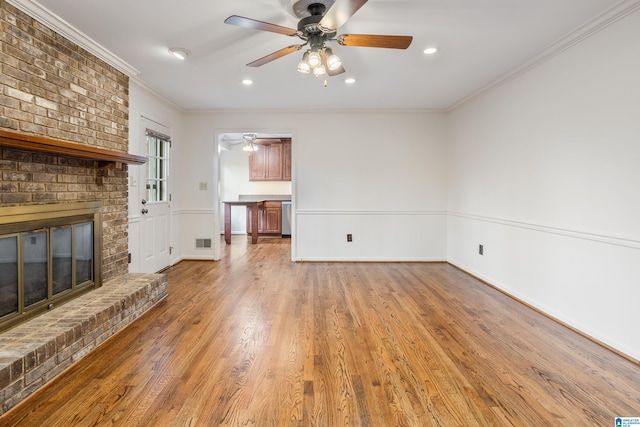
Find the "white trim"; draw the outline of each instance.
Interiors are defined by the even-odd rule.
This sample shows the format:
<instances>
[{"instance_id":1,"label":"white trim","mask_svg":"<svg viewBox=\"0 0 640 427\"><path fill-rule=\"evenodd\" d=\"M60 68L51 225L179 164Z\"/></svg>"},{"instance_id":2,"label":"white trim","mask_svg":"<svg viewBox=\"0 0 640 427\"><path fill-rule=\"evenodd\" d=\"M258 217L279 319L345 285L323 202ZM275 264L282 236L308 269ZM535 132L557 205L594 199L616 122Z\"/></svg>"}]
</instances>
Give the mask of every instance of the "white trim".
<instances>
[{"instance_id":1,"label":"white trim","mask_svg":"<svg viewBox=\"0 0 640 427\"><path fill-rule=\"evenodd\" d=\"M550 45L523 63L496 79L446 108L444 111L449 112L476 98L546 62L575 45L592 36L628 15L640 9L640 0L623 0L610 8L600 15Z\"/></svg>"},{"instance_id":2,"label":"white trim","mask_svg":"<svg viewBox=\"0 0 640 427\"><path fill-rule=\"evenodd\" d=\"M550 226L527 222L510 220L499 218L475 215L458 212L448 212L451 216L485 222L493 223L507 226L569 237L597 242L635 249L640 249L640 240L631 239L627 238L564 228Z\"/></svg>"},{"instance_id":3,"label":"white trim","mask_svg":"<svg viewBox=\"0 0 640 427\"><path fill-rule=\"evenodd\" d=\"M347 258L339 257L306 257L304 258L296 258L295 261L304 262L360 262L365 263L388 262L447 262L447 258L441 258L437 257L433 258L425 257L404 257L400 258L392 257L375 258L365 257L345 257Z\"/></svg>"},{"instance_id":4,"label":"white trim","mask_svg":"<svg viewBox=\"0 0 640 427\"><path fill-rule=\"evenodd\" d=\"M182 261L196 260L205 261L217 261L217 259L212 256L193 256L189 255L191 256L182 256L177 258L173 261L171 266L172 266Z\"/></svg>"},{"instance_id":5,"label":"white trim","mask_svg":"<svg viewBox=\"0 0 640 427\"><path fill-rule=\"evenodd\" d=\"M130 77L138 75L141 72L90 38L67 22L62 18L52 12L36 1L32 0L7 0L7 2L51 29L117 69Z\"/></svg>"},{"instance_id":6,"label":"white trim","mask_svg":"<svg viewBox=\"0 0 640 427\"><path fill-rule=\"evenodd\" d=\"M391 211L383 210L313 210L299 209L295 211L295 215L305 216L306 215L404 215L427 216L447 216L447 211L406 211L396 210L398 211L390 210Z\"/></svg>"},{"instance_id":7,"label":"white trim","mask_svg":"<svg viewBox=\"0 0 640 427\"><path fill-rule=\"evenodd\" d=\"M211 209L183 209L179 210L174 210L173 213L175 215L200 215L204 214L211 215L215 214L215 210Z\"/></svg>"},{"instance_id":8,"label":"white trim","mask_svg":"<svg viewBox=\"0 0 640 427\"><path fill-rule=\"evenodd\" d=\"M145 81L141 80L138 76L130 76L129 84L137 86L141 90L147 92L148 94L157 98L180 112L185 113L186 111L185 109L177 104L173 101L167 98L157 90L148 85Z\"/></svg>"}]
</instances>

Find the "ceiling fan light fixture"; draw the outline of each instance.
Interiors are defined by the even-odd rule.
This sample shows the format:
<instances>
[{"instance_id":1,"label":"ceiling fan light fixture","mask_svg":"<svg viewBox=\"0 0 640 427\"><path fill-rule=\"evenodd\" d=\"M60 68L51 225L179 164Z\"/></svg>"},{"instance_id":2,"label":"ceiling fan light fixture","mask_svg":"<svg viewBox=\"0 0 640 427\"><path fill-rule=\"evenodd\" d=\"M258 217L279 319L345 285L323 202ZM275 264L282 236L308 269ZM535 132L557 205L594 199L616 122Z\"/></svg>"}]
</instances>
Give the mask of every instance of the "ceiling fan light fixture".
<instances>
[{"instance_id":1,"label":"ceiling fan light fixture","mask_svg":"<svg viewBox=\"0 0 640 427\"><path fill-rule=\"evenodd\" d=\"M308 63L311 68L315 68L321 65L322 61L321 56L318 50L313 50L309 52L308 59Z\"/></svg>"},{"instance_id":2,"label":"ceiling fan light fixture","mask_svg":"<svg viewBox=\"0 0 640 427\"><path fill-rule=\"evenodd\" d=\"M327 68L332 71L337 70L342 64L340 59L333 51L330 47L325 48L325 50L326 55L327 59Z\"/></svg>"},{"instance_id":3,"label":"ceiling fan light fixture","mask_svg":"<svg viewBox=\"0 0 640 427\"><path fill-rule=\"evenodd\" d=\"M311 70L308 60L309 55L309 51L306 51L303 55L302 59L301 60L298 64L297 71L304 74L309 74Z\"/></svg>"},{"instance_id":4,"label":"ceiling fan light fixture","mask_svg":"<svg viewBox=\"0 0 640 427\"><path fill-rule=\"evenodd\" d=\"M186 49L177 47L173 47L168 49L169 53L170 53L177 58L181 60L185 60L188 55L189 57L190 53L191 52Z\"/></svg>"},{"instance_id":5,"label":"ceiling fan light fixture","mask_svg":"<svg viewBox=\"0 0 640 427\"><path fill-rule=\"evenodd\" d=\"M314 68L313 69L313 74L316 76L320 76L325 74L326 72L326 70L324 65L320 65Z\"/></svg>"},{"instance_id":6,"label":"ceiling fan light fixture","mask_svg":"<svg viewBox=\"0 0 640 427\"><path fill-rule=\"evenodd\" d=\"M309 65L307 62L301 61L300 61L297 68L297 71L304 74L309 74L311 70Z\"/></svg>"}]
</instances>

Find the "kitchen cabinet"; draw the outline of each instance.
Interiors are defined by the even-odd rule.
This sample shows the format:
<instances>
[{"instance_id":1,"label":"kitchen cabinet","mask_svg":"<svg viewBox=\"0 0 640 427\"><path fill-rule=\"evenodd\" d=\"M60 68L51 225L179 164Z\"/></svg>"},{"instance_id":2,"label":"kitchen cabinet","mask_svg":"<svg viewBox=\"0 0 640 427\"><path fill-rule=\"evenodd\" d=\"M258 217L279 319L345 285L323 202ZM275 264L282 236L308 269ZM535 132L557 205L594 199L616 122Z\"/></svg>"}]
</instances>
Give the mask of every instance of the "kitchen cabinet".
<instances>
[{"instance_id":1,"label":"kitchen cabinet","mask_svg":"<svg viewBox=\"0 0 640 427\"><path fill-rule=\"evenodd\" d=\"M258 221L258 234L269 235L282 235L282 230L281 226L282 220L282 216L281 201L265 201L262 205L257 207ZM254 214L254 208L247 205L247 234L252 234L252 217Z\"/></svg>"},{"instance_id":2,"label":"kitchen cabinet","mask_svg":"<svg viewBox=\"0 0 640 427\"><path fill-rule=\"evenodd\" d=\"M291 181L291 158L292 160L291 151L291 143L283 143L283 181Z\"/></svg>"},{"instance_id":3,"label":"kitchen cabinet","mask_svg":"<svg viewBox=\"0 0 640 427\"><path fill-rule=\"evenodd\" d=\"M291 143L273 143L269 145L259 145L259 149L250 153L249 158L249 181L291 181Z\"/></svg>"}]
</instances>

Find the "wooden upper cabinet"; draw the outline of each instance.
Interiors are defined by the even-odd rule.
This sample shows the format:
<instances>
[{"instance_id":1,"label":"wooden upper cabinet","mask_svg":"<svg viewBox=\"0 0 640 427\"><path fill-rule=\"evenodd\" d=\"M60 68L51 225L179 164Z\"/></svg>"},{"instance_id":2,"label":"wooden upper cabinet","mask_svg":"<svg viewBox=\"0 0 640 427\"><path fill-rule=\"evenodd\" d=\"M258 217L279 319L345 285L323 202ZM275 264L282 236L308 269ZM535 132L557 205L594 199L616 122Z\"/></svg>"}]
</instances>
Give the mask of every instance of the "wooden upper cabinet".
<instances>
[{"instance_id":1,"label":"wooden upper cabinet","mask_svg":"<svg viewBox=\"0 0 640 427\"><path fill-rule=\"evenodd\" d=\"M258 150L250 153L249 158L249 181L286 181L291 180L291 143L273 143L269 145L260 145Z\"/></svg>"},{"instance_id":2,"label":"wooden upper cabinet","mask_svg":"<svg viewBox=\"0 0 640 427\"><path fill-rule=\"evenodd\" d=\"M250 152L249 157L249 181L265 180L266 172L266 162L265 155L266 151L261 147L256 151Z\"/></svg>"},{"instance_id":3,"label":"wooden upper cabinet","mask_svg":"<svg viewBox=\"0 0 640 427\"><path fill-rule=\"evenodd\" d=\"M283 178L283 155L282 144L273 144L271 145L262 147L260 148L264 148L266 160L265 176L265 180L276 181L281 181Z\"/></svg>"},{"instance_id":4,"label":"wooden upper cabinet","mask_svg":"<svg viewBox=\"0 0 640 427\"><path fill-rule=\"evenodd\" d=\"M283 143L283 181L291 181L291 143Z\"/></svg>"}]
</instances>

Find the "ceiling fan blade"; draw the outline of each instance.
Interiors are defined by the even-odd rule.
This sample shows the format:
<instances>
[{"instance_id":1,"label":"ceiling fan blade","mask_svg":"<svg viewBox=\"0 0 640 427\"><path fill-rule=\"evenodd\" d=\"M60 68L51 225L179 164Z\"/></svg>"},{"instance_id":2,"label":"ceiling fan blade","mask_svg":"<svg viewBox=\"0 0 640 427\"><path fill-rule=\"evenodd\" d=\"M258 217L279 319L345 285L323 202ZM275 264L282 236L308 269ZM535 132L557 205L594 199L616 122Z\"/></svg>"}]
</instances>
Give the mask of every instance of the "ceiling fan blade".
<instances>
[{"instance_id":1,"label":"ceiling fan blade","mask_svg":"<svg viewBox=\"0 0 640 427\"><path fill-rule=\"evenodd\" d=\"M326 13L318 24L325 29L336 30L339 28L365 4L369 0L337 0Z\"/></svg>"},{"instance_id":2,"label":"ceiling fan blade","mask_svg":"<svg viewBox=\"0 0 640 427\"><path fill-rule=\"evenodd\" d=\"M279 50L247 64L246 65L250 67L258 67L292 53L300 50L303 45L292 45Z\"/></svg>"},{"instance_id":3,"label":"ceiling fan blade","mask_svg":"<svg viewBox=\"0 0 640 427\"><path fill-rule=\"evenodd\" d=\"M385 48L404 49L408 48L412 41L413 37L411 36L401 36L379 35L353 34L345 34L337 37L337 41L340 45L347 46L375 47L380 48Z\"/></svg>"},{"instance_id":4,"label":"ceiling fan blade","mask_svg":"<svg viewBox=\"0 0 640 427\"><path fill-rule=\"evenodd\" d=\"M273 32L290 36L294 36L297 35L297 30L269 23L235 15L232 15L224 21L227 24L253 29Z\"/></svg>"}]
</instances>

